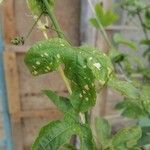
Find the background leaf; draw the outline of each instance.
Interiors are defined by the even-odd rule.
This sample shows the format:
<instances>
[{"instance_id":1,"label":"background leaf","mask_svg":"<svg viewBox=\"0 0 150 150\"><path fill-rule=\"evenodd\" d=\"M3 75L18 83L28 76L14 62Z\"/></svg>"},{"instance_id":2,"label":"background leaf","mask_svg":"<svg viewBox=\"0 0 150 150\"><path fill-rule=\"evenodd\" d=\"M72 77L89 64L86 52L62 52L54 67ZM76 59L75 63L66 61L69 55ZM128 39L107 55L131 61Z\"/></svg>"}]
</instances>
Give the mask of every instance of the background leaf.
<instances>
[{"instance_id":1,"label":"background leaf","mask_svg":"<svg viewBox=\"0 0 150 150\"><path fill-rule=\"evenodd\" d=\"M117 79L117 78L112 76L109 80L108 82L108 86L109 86L116 90L120 92L125 96L132 99L138 99L139 97L139 90L132 85L131 83Z\"/></svg>"},{"instance_id":2,"label":"background leaf","mask_svg":"<svg viewBox=\"0 0 150 150\"><path fill-rule=\"evenodd\" d=\"M119 33L115 33L117 34L114 34L113 38L114 42L118 44L122 44L127 46L134 50L137 50L137 46L135 42L130 40L124 39Z\"/></svg>"},{"instance_id":3,"label":"background leaf","mask_svg":"<svg viewBox=\"0 0 150 150\"><path fill-rule=\"evenodd\" d=\"M141 103L137 102L139 101L137 100L126 99L116 105L116 109L121 110L121 115L126 117L133 118L135 119L140 118L146 115L142 108Z\"/></svg>"},{"instance_id":4,"label":"background leaf","mask_svg":"<svg viewBox=\"0 0 150 150\"><path fill-rule=\"evenodd\" d=\"M91 18L90 21L93 26L97 28L100 28L99 21L103 27L106 27L112 24L118 19L118 15L114 13L111 9L106 11L102 8L102 7L99 3L97 4L96 4L95 8L96 18Z\"/></svg>"},{"instance_id":5,"label":"background leaf","mask_svg":"<svg viewBox=\"0 0 150 150\"><path fill-rule=\"evenodd\" d=\"M132 126L134 127L130 127L122 129L116 133L112 140L112 144L114 149L116 150L120 150L125 149L128 150L128 148L130 149L134 148L134 147L137 143L137 141L141 138L142 132L140 127L138 126ZM122 146L122 149L121 148Z\"/></svg>"},{"instance_id":6,"label":"background leaf","mask_svg":"<svg viewBox=\"0 0 150 150\"><path fill-rule=\"evenodd\" d=\"M98 142L102 144L100 145L104 148L102 149L105 149L110 139L111 135L111 127L108 122L108 121L102 118L96 118L95 121L95 126L97 137Z\"/></svg>"}]
</instances>

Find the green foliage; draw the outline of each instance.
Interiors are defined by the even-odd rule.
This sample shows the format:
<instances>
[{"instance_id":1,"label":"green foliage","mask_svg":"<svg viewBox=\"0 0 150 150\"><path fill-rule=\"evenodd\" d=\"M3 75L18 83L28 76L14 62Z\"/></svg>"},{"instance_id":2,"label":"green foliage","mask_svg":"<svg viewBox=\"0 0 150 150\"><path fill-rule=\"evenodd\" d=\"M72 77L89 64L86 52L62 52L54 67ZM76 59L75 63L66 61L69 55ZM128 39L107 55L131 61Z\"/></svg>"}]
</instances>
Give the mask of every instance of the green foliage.
<instances>
[{"instance_id":1,"label":"green foliage","mask_svg":"<svg viewBox=\"0 0 150 150\"><path fill-rule=\"evenodd\" d=\"M38 15L38 16L43 13L43 14L47 14L47 10L45 5L43 1L44 0L27 0L27 3L29 8L33 15ZM49 6L50 4L51 9L53 9L54 5L54 0L48 0Z\"/></svg>"},{"instance_id":2,"label":"green foliage","mask_svg":"<svg viewBox=\"0 0 150 150\"><path fill-rule=\"evenodd\" d=\"M108 150L106 149L113 150L122 150L137 149L136 147L137 143L140 138L142 134L141 128L138 126L133 126L125 128L124 128L120 130L114 135L111 134L111 128L107 120L101 118L97 118L95 123L96 125L96 131L98 139L101 144L101 146L102 150Z\"/></svg>"},{"instance_id":3,"label":"green foliage","mask_svg":"<svg viewBox=\"0 0 150 150\"><path fill-rule=\"evenodd\" d=\"M140 41L140 43L144 45L149 45L150 47L150 40L144 40L146 39Z\"/></svg>"},{"instance_id":4,"label":"green foliage","mask_svg":"<svg viewBox=\"0 0 150 150\"><path fill-rule=\"evenodd\" d=\"M33 145L32 149L35 150L57 150L63 145L69 142L69 140L71 137L71 136L76 134L77 135L80 137L80 150L94 150L94 146L92 138L92 134L90 128L85 124L83 125L78 122L72 118L72 115L66 114L64 118L65 119L54 121L49 123L41 129L41 130L38 137Z\"/></svg>"},{"instance_id":5,"label":"green foliage","mask_svg":"<svg viewBox=\"0 0 150 150\"><path fill-rule=\"evenodd\" d=\"M96 96L96 92L94 82L97 79L101 84L102 86L107 81L112 71L112 67L110 61L108 57L102 53L98 52L97 49L87 47L87 46L76 48L71 46L64 40L57 38L49 40L39 42L32 46L28 52L27 53L25 58L25 62L32 74L36 76L37 75L48 73L57 70L60 65L64 63L65 69L64 68L65 76L69 79L71 87L73 92L69 99L70 99L72 105L76 111L80 111L84 112L88 110L90 108L95 105Z\"/></svg>"},{"instance_id":6,"label":"green foliage","mask_svg":"<svg viewBox=\"0 0 150 150\"><path fill-rule=\"evenodd\" d=\"M133 98L129 99L125 98L124 101L121 102L116 105L116 108L122 111L122 115L127 117L132 118L138 119L144 117L149 117L150 115L150 91L149 93L150 89L150 86L146 85L142 87L139 97L135 98L137 99L131 99Z\"/></svg>"},{"instance_id":7,"label":"green foliage","mask_svg":"<svg viewBox=\"0 0 150 150\"><path fill-rule=\"evenodd\" d=\"M102 25L102 26L106 27L112 24L118 19L118 15L114 13L111 9L107 11L104 10L100 4L98 4L95 6L96 18L91 18L90 21L93 26L97 28L101 28L100 27L99 21Z\"/></svg>"},{"instance_id":8,"label":"green foliage","mask_svg":"<svg viewBox=\"0 0 150 150\"><path fill-rule=\"evenodd\" d=\"M114 42L118 44L122 44L129 47L134 50L138 50L137 49L136 43L130 40L125 39L118 33L116 33L113 37Z\"/></svg>"},{"instance_id":9,"label":"green foliage","mask_svg":"<svg viewBox=\"0 0 150 150\"><path fill-rule=\"evenodd\" d=\"M150 119L146 118L142 118L139 122L140 127L141 125L142 132L142 136L138 143L139 146L141 147L147 145L149 145L150 143Z\"/></svg>"},{"instance_id":10,"label":"green foliage","mask_svg":"<svg viewBox=\"0 0 150 150\"><path fill-rule=\"evenodd\" d=\"M121 103L120 101L116 106L116 109L121 110L121 112L122 116L136 119L145 116L145 113L141 105L142 104L138 102L140 101L128 99L124 99Z\"/></svg>"},{"instance_id":11,"label":"green foliage","mask_svg":"<svg viewBox=\"0 0 150 150\"><path fill-rule=\"evenodd\" d=\"M146 80L150 81L150 68L140 68L139 70L139 74L140 72Z\"/></svg>"},{"instance_id":12,"label":"green foliage","mask_svg":"<svg viewBox=\"0 0 150 150\"><path fill-rule=\"evenodd\" d=\"M46 94L51 101L56 105L59 110L65 113L69 111L71 111L69 112L73 111L73 107L68 98L60 96L59 96L54 92L49 90L45 90L44 93L45 94Z\"/></svg>"},{"instance_id":13,"label":"green foliage","mask_svg":"<svg viewBox=\"0 0 150 150\"><path fill-rule=\"evenodd\" d=\"M111 127L108 122L108 121L102 118L96 118L95 121L95 128L97 136L98 142L101 143L101 147L104 149L106 149L109 144L111 136Z\"/></svg>"},{"instance_id":14,"label":"green foliage","mask_svg":"<svg viewBox=\"0 0 150 150\"><path fill-rule=\"evenodd\" d=\"M112 143L113 147L114 150L125 150L132 149L136 149L136 147L135 147L137 143L137 141L141 138L142 132L140 127L138 126L132 126L134 127L129 127L122 129L117 133L116 133L112 139Z\"/></svg>"},{"instance_id":15,"label":"green foliage","mask_svg":"<svg viewBox=\"0 0 150 150\"><path fill-rule=\"evenodd\" d=\"M137 99L139 96L139 90L136 88L130 83L126 81L119 80L119 79L113 76L112 75L109 79L108 84L109 86L116 90L120 92L125 96L132 99Z\"/></svg>"},{"instance_id":16,"label":"green foliage","mask_svg":"<svg viewBox=\"0 0 150 150\"><path fill-rule=\"evenodd\" d=\"M150 85L146 85L142 87L141 96L140 97L142 101L143 105L143 106L148 114L150 114Z\"/></svg>"}]
</instances>

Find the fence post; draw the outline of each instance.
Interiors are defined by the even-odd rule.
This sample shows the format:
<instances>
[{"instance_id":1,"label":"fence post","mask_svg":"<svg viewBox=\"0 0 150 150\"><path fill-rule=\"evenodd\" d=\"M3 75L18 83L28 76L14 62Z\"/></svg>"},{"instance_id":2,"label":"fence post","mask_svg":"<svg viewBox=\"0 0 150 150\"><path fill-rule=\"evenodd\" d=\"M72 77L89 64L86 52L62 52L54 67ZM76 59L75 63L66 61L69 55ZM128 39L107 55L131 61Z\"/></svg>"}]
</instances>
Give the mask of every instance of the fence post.
<instances>
[{"instance_id":1,"label":"fence post","mask_svg":"<svg viewBox=\"0 0 150 150\"><path fill-rule=\"evenodd\" d=\"M12 138L11 125L9 114L8 105L7 96L5 84L5 77L4 73L3 60L3 54L4 46L3 41L2 34L0 31L0 97L2 104L2 112L3 122L3 126L5 134L5 135L4 139L0 141L0 146L2 147L6 147L6 150L13 150Z\"/></svg>"}]
</instances>

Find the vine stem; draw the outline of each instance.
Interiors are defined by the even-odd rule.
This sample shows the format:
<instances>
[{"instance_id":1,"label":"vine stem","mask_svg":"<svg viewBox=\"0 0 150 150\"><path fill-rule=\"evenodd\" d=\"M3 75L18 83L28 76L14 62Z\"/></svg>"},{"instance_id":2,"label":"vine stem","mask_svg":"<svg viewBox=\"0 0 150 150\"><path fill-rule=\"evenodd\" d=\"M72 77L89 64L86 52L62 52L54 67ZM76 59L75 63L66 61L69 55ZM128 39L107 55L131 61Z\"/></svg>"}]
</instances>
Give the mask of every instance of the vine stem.
<instances>
[{"instance_id":1,"label":"vine stem","mask_svg":"<svg viewBox=\"0 0 150 150\"><path fill-rule=\"evenodd\" d=\"M65 37L62 31L56 18L51 10L50 6L47 0L43 0L44 3L47 9L47 12L51 20L55 30L57 32L58 36L59 37L63 39L65 39ZM61 66L58 68L61 75L65 83L70 94L72 94L72 89L71 91L70 85L67 78L66 77L62 68L61 67ZM86 112L85 114L80 113L80 118L82 123L88 123L85 116L86 116Z\"/></svg>"},{"instance_id":2,"label":"vine stem","mask_svg":"<svg viewBox=\"0 0 150 150\"><path fill-rule=\"evenodd\" d=\"M61 29L55 17L51 11L51 9L47 0L43 0L44 3L47 9L48 14L54 26L54 28L55 28L57 33L60 38L65 39L65 37L62 31L61 30ZM58 70L60 73L62 77L62 78L64 81L68 90L69 94L72 94L72 92L68 79L67 79L61 66L60 67L59 65ZM45 32L44 34L46 34Z\"/></svg>"},{"instance_id":3,"label":"vine stem","mask_svg":"<svg viewBox=\"0 0 150 150\"><path fill-rule=\"evenodd\" d=\"M109 39L107 34L103 26L100 21L97 17L95 14L95 16L97 21L100 28L101 33L102 31L103 37L104 37L106 41L110 48L111 46L111 48L114 47L111 43L110 39ZM89 5L93 13L94 15L95 13L94 8L92 3L91 0L88 0Z\"/></svg>"},{"instance_id":4,"label":"vine stem","mask_svg":"<svg viewBox=\"0 0 150 150\"><path fill-rule=\"evenodd\" d=\"M137 15L140 21L141 25L143 29L144 34L146 39L148 40L148 34L146 28L145 29L144 25L141 14L139 13L141 12L137 12Z\"/></svg>"}]
</instances>

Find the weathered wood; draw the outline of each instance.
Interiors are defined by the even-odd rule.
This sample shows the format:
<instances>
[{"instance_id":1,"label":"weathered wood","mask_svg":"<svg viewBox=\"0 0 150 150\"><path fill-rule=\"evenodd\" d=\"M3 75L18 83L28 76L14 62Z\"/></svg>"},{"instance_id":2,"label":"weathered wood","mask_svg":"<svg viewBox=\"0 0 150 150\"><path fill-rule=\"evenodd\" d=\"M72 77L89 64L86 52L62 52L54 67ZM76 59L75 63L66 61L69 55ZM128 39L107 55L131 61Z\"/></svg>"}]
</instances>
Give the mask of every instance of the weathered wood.
<instances>
[{"instance_id":1,"label":"weathered wood","mask_svg":"<svg viewBox=\"0 0 150 150\"><path fill-rule=\"evenodd\" d=\"M6 46L5 44L5 48L7 51L11 51L17 53L24 53L24 55L31 46L22 46L18 45L18 46L7 44Z\"/></svg>"},{"instance_id":2,"label":"weathered wood","mask_svg":"<svg viewBox=\"0 0 150 150\"><path fill-rule=\"evenodd\" d=\"M19 114L21 109L20 99L19 92L19 80L17 68L16 58L16 54L12 52L5 51L4 54L4 65L6 80L7 91L9 103L9 109L10 113L14 118L17 121L18 118L19 120L18 116L14 116L14 114Z\"/></svg>"},{"instance_id":3,"label":"weathered wood","mask_svg":"<svg viewBox=\"0 0 150 150\"><path fill-rule=\"evenodd\" d=\"M11 39L16 35L16 26L15 19L14 6L14 2L16 1L12 0L7 0L5 1L4 10L4 29L5 33L4 31L5 41L6 43L10 43Z\"/></svg>"},{"instance_id":4,"label":"weathered wood","mask_svg":"<svg viewBox=\"0 0 150 150\"><path fill-rule=\"evenodd\" d=\"M15 149L18 150L23 150L23 141L22 134L21 119L19 115L21 110L21 107L19 93L19 81L17 68L16 59L16 54L12 52L5 51L4 54L4 64L6 80L7 92L9 104L9 109L11 117L12 125L12 133L14 141ZM19 140L19 144L18 142Z\"/></svg>"},{"instance_id":5,"label":"weathered wood","mask_svg":"<svg viewBox=\"0 0 150 150\"><path fill-rule=\"evenodd\" d=\"M57 119L61 117L62 117L62 113L61 113L56 109L52 108L49 110L34 110L28 111L30 110L26 111L21 111L20 113L20 117L23 118L31 118L36 117L34 118L40 117L49 118L51 120Z\"/></svg>"},{"instance_id":6,"label":"weathered wood","mask_svg":"<svg viewBox=\"0 0 150 150\"><path fill-rule=\"evenodd\" d=\"M13 141L14 145L13 143L15 150L24 150L24 139L22 127L21 120L20 122L16 122L16 121L12 119L12 133Z\"/></svg>"}]
</instances>

